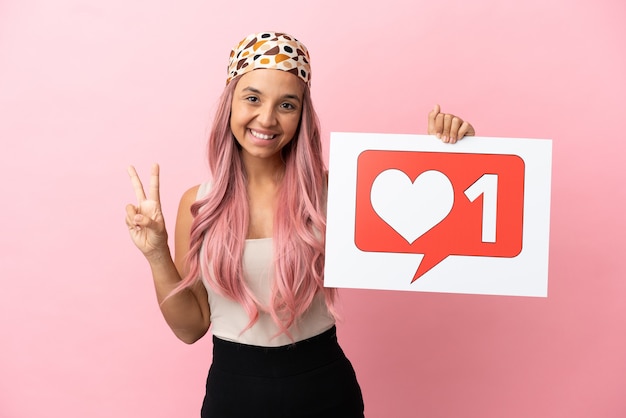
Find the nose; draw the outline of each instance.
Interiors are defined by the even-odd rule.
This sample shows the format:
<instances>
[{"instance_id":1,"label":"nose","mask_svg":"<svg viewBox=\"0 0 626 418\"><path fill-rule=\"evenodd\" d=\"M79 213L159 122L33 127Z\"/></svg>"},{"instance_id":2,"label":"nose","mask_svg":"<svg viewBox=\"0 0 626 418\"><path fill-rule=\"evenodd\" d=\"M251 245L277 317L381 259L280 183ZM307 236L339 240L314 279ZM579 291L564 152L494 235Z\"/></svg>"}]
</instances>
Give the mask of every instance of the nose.
<instances>
[{"instance_id":1,"label":"nose","mask_svg":"<svg viewBox=\"0 0 626 418\"><path fill-rule=\"evenodd\" d=\"M263 127L270 127L276 125L276 120L275 107L270 104L265 104L259 108L259 113L257 119Z\"/></svg>"}]
</instances>

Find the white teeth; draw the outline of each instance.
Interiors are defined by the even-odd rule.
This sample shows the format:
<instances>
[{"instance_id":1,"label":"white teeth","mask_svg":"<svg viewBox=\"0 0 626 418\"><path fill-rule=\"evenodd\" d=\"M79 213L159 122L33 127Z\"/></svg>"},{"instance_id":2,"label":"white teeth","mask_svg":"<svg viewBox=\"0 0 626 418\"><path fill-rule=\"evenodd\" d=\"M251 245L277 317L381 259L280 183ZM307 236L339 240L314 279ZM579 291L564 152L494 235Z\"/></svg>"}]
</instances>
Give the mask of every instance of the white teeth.
<instances>
[{"instance_id":1,"label":"white teeth","mask_svg":"<svg viewBox=\"0 0 626 418\"><path fill-rule=\"evenodd\" d=\"M273 139L272 138L276 135L268 135L262 134L253 130L251 130L249 131L253 134L252 135L260 139L267 140Z\"/></svg>"}]
</instances>

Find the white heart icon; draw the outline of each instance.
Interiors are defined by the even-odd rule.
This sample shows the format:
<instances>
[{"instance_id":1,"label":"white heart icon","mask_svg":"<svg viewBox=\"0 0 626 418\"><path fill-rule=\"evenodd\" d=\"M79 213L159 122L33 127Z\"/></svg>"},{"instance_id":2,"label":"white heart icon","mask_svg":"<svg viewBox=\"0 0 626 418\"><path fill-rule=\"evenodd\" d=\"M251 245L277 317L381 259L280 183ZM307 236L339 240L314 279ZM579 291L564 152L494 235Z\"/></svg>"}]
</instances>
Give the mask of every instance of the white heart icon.
<instances>
[{"instance_id":1,"label":"white heart icon","mask_svg":"<svg viewBox=\"0 0 626 418\"><path fill-rule=\"evenodd\" d=\"M452 184L446 175L438 171L431 170L421 173L413 183L403 171L395 169L390 169L384 171L377 176L372 185L370 197L372 206L377 215L396 231L410 244L442 221L451 211L454 201L454 192Z\"/></svg>"}]
</instances>

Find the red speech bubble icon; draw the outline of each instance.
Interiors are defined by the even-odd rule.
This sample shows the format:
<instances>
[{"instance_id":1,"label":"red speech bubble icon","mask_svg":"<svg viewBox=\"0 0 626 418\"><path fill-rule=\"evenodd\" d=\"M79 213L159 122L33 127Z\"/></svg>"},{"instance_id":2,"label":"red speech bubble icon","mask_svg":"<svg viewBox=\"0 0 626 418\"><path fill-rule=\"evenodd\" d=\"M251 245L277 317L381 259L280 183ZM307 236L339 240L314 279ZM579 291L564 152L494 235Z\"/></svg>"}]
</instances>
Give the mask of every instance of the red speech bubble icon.
<instances>
[{"instance_id":1,"label":"red speech bubble icon","mask_svg":"<svg viewBox=\"0 0 626 418\"><path fill-rule=\"evenodd\" d=\"M518 155L366 150L359 155L357 166L355 229L355 245L363 251L425 254L411 282L416 280L450 255L504 257L515 258L522 250L524 187L524 162Z\"/></svg>"}]
</instances>

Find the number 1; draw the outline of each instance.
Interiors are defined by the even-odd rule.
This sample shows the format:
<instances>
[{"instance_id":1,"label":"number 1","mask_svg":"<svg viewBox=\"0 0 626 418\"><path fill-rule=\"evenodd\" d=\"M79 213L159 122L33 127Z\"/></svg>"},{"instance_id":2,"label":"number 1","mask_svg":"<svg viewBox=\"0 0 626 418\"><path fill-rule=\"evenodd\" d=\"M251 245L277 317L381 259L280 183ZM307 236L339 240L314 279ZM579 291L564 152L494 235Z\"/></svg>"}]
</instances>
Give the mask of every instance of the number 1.
<instances>
[{"instance_id":1,"label":"number 1","mask_svg":"<svg viewBox=\"0 0 626 418\"><path fill-rule=\"evenodd\" d=\"M463 192L472 203L482 194L483 195L482 228L482 242L496 243L497 198L498 174L485 174Z\"/></svg>"}]
</instances>

